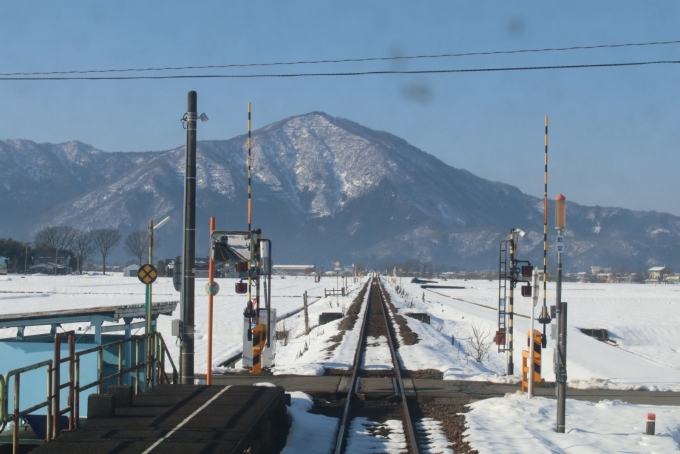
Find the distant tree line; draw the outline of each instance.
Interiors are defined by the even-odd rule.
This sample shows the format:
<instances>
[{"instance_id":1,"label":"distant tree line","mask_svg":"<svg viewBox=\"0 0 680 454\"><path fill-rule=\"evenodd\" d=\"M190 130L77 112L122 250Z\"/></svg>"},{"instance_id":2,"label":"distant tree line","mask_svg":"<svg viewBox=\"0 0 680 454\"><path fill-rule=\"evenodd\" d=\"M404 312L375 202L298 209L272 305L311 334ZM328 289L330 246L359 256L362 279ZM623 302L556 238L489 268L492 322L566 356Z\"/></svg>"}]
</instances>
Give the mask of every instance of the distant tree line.
<instances>
[{"instance_id":1,"label":"distant tree line","mask_svg":"<svg viewBox=\"0 0 680 454\"><path fill-rule=\"evenodd\" d=\"M8 271L17 272L24 269L24 266L32 265L33 263L34 250L29 243L17 241L10 238L2 238L0 241L0 256L8 258Z\"/></svg>"},{"instance_id":2,"label":"distant tree line","mask_svg":"<svg viewBox=\"0 0 680 454\"><path fill-rule=\"evenodd\" d=\"M60 253L67 253L76 259L76 270L80 275L84 264L96 251L101 255L104 275L106 272L106 259L118 244L122 237L118 229L110 228L83 230L69 226L48 226L36 231L33 243L0 238L0 256L8 257L8 269L12 272L19 272L36 263L36 258L40 256L53 256L56 265ZM148 253L149 236L147 230L138 230L130 233L126 238L124 248L127 253L137 259L141 266L143 257ZM158 238L154 238L154 249L159 243Z\"/></svg>"},{"instance_id":3,"label":"distant tree line","mask_svg":"<svg viewBox=\"0 0 680 454\"><path fill-rule=\"evenodd\" d=\"M383 269L387 270L387 273L391 275L396 268L397 275L402 276L414 276L428 278L432 277L436 270L433 264L429 260L411 259L399 262L394 262L390 261L383 264Z\"/></svg>"},{"instance_id":4,"label":"distant tree line","mask_svg":"<svg viewBox=\"0 0 680 454\"><path fill-rule=\"evenodd\" d=\"M69 251L76 259L78 273L82 274L82 268L84 261L97 250L101 255L103 264L103 273L106 274L106 259L110 251L121 240L121 235L118 229L102 229L82 230L69 226L48 226L39 230L36 234L34 239L35 249L39 251L48 252L54 251L56 264L59 251Z\"/></svg>"}]
</instances>

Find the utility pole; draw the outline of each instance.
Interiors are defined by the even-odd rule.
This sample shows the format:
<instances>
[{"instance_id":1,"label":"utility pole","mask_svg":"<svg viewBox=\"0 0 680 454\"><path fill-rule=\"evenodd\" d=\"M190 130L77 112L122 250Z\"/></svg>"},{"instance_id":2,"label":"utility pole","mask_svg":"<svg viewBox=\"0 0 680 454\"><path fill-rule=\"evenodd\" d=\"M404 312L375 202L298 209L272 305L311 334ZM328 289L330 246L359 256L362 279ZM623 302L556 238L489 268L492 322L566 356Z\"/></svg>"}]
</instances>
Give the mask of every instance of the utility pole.
<instances>
[{"instance_id":1,"label":"utility pole","mask_svg":"<svg viewBox=\"0 0 680 454\"><path fill-rule=\"evenodd\" d=\"M150 334L152 331L152 313L151 309L152 305L152 284L146 284L146 302L145 306L146 322L146 335ZM153 245L153 233L154 229L153 220L152 218L149 222L148 233L148 263L153 265L152 257ZM147 354L150 354L150 338L147 338Z\"/></svg>"},{"instance_id":2,"label":"utility pole","mask_svg":"<svg viewBox=\"0 0 680 454\"><path fill-rule=\"evenodd\" d=\"M27 272L27 255L28 247L30 243L31 242L27 243L26 242L25 249L25 269L24 276L26 276Z\"/></svg>"},{"instance_id":3,"label":"utility pole","mask_svg":"<svg viewBox=\"0 0 680 454\"><path fill-rule=\"evenodd\" d=\"M557 340L558 340L555 369L557 391L557 419L556 432L561 433L565 433L565 414L567 378L566 365L567 329L567 304L562 302L562 263L563 241L562 233L566 225L566 199L561 193L555 198L556 212L556 228L558 232L557 243L558 262L557 267L556 298L557 332Z\"/></svg>"},{"instance_id":4,"label":"utility pole","mask_svg":"<svg viewBox=\"0 0 680 454\"><path fill-rule=\"evenodd\" d=\"M508 321L508 352L507 375L510 376L514 374L513 340L513 333L514 329L513 325L514 319L514 283L516 278L515 273L515 229L510 229L510 264L511 282L509 290Z\"/></svg>"},{"instance_id":5,"label":"utility pole","mask_svg":"<svg viewBox=\"0 0 680 454\"><path fill-rule=\"evenodd\" d=\"M184 209L183 217L184 221L183 250L183 277L181 298L182 314L182 337L180 361L180 380L182 384L194 384L194 299L195 279L194 275L195 259L196 192L196 134L197 112L197 95L196 91L189 91L188 96L187 111L183 120L186 125Z\"/></svg>"},{"instance_id":6,"label":"utility pole","mask_svg":"<svg viewBox=\"0 0 680 454\"><path fill-rule=\"evenodd\" d=\"M309 326L308 305L308 295L306 290L303 295L304 312L305 320L305 335L309 335Z\"/></svg>"}]
</instances>

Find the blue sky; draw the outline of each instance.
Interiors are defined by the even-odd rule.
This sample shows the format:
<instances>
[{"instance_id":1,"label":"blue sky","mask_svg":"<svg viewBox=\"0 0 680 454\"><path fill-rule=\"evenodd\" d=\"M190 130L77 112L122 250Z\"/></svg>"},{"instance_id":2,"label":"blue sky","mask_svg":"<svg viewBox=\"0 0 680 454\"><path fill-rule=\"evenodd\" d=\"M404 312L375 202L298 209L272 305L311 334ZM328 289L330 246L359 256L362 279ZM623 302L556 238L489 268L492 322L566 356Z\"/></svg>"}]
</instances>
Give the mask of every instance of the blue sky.
<instances>
[{"instance_id":1,"label":"blue sky","mask_svg":"<svg viewBox=\"0 0 680 454\"><path fill-rule=\"evenodd\" d=\"M184 144L184 134L179 120L186 109L186 91L198 91L199 111L207 113L211 121L199 125L199 139L227 139L246 131L246 102L253 102L253 126L257 128L286 117L318 110L397 135L448 164L492 180L510 183L531 195L543 196L543 117L550 116L550 198L562 192L568 199L584 204L662 211L680 215L680 197L675 196L680 162L680 65L640 67L427 75L397 75L287 79L197 79L138 81L0 81L0 139L29 139L38 142L82 141L105 151L164 150ZM490 51L674 40L680 40L680 2L672 1L471 2L467 1L428 2L386 1L182 1L12 2L4 5L0 21L1 73L203 65ZM663 46L421 60L225 70L190 70L181 74L223 74L472 68L603 63L657 60L680 60L680 44Z\"/></svg>"}]
</instances>

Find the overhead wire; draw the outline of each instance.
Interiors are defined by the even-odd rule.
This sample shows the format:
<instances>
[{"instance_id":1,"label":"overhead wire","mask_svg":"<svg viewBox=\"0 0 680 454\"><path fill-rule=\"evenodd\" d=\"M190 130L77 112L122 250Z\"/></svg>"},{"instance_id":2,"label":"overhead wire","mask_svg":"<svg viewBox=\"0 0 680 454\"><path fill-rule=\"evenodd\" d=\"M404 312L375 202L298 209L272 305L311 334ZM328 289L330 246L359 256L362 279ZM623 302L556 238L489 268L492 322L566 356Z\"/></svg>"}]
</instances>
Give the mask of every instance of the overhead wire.
<instances>
[{"instance_id":1,"label":"overhead wire","mask_svg":"<svg viewBox=\"0 0 680 454\"><path fill-rule=\"evenodd\" d=\"M601 68L680 64L680 60L661 60L657 61L633 62L566 65L531 66L513 67L481 68L424 70L395 70L319 73L257 74L207 74L148 76L97 76L93 77L83 76L49 77L0 77L0 81L57 81L80 80L151 80L174 79L222 79L231 78L235 79L272 78L326 77L340 77L372 75L428 74L467 73L549 70L589 68Z\"/></svg>"},{"instance_id":2,"label":"overhead wire","mask_svg":"<svg viewBox=\"0 0 680 454\"><path fill-rule=\"evenodd\" d=\"M201 69L219 69L253 67L283 66L327 64L383 61L450 58L474 56L482 56L565 51L613 48L637 47L680 44L680 40L672 40L670 41L658 41L638 43L608 44L584 46L557 47L530 49L524 49L500 51L488 51L423 55L357 58L312 60L308 60L284 62L273 62L215 65L164 67L131 68L123 69L81 70L34 72L24 72L0 73L0 76L25 76L54 75L129 72L174 71Z\"/></svg>"}]
</instances>

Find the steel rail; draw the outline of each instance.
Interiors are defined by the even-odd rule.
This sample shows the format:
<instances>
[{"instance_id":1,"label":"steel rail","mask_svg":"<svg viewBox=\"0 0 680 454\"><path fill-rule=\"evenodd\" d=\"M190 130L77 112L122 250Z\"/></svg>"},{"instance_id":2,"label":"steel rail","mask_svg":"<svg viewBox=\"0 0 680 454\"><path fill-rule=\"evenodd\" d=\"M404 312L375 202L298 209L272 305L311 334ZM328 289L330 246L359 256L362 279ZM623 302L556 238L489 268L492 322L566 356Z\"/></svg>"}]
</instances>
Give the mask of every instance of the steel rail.
<instances>
[{"instance_id":1,"label":"steel rail","mask_svg":"<svg viewBox=\"0 0 680 454\"><path fill-rule=\"evenodd\" d=\"M349 386L343 414L340 422L334 454L341 454L343 443L345 442L352 397L355 392L358 385L358 375L360 368L360 364L366 342L366 334L369 305L372 303L371 296L372 285L376 285L378 289L379 302L383 308L383 312L387 329L387 337L394 369L397 377L398 391L401 395L402 407L403 409L407 435L410 442L410 452L414 454L418 454L419 452L415 435L406 398L405 390L400 370L400 365L396 353L394 332L390 320L387 306L384 301L383 290L379 278L373 278L367 282L367 291L366 308L362 322L358 346L354 358L353 371Z\"/></svg>"},{"instance_id":2,"label":"steel rail","mask_svg":"<svg viewBox=\"0 0 680 454\"><path fill-rule=\"evenodd\" d=\"M388 342L392 359L397 377L397 382L401 396L404 414L404 418L407 426L407 430L411 443L411 452L415 454L419 453L417 442L410 415L399 361L396 352L396 338L392 324L390 319L389 310L385 301L382 284L379 278L375 280L378 286L378 291L388 331Z\"/></svg>"},{"instance_id":3,"label":"steel rail","mask_svg":"<svg viewBox=\"0 0 680 454\"><path fill-rule=\"evenodd\" d=\"M368 306L370 299L370 291L372 283L375 279L371 279L366 283L367 289L366 310L365 310L359 337L359 344L355 353L352 375L348 389L345 406L339 427L334 454L341 454L342 446L345 439L349 414L351 399L357 384L357 376L363 348L365 341L365 330L366 330Z\"/></svg>"}]
</instances>

